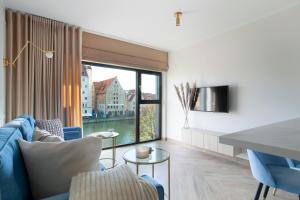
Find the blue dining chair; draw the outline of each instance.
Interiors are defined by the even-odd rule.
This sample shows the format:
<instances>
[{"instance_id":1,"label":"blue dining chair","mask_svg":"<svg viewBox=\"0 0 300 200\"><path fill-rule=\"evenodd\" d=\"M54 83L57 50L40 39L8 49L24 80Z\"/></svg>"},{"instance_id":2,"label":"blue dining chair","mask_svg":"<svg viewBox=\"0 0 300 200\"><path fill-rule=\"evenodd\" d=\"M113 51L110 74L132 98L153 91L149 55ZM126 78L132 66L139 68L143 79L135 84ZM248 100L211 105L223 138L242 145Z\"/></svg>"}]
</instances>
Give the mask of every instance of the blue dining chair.
<instances>
[{"instance_id":1,"label":"blue dining chair","mask_svg":"<svg viewBox=\"0 0 300 200\"><path fill-rule=\"evenodd\" d=\"M286 160L290 168L299 168L300 170L300 161L295 160L288 158L286 158ZM274 197L277 191L277 188L274 188L273 193L273 195Z\"/></svg>"},{"instance_id":2,"label":"blue dining chair","mask_svg":"<svg viewBox=\"0 0 300 200\"><path fill-rule=\"evenodd\" d=\"M248 149L247 151L251 168L252 174L259 183L254 199L255 200L259 200L264 184L265 186L265 190L263 196L263 200L267 197L270 187L272 187L286 191L292 193L297 194L300 200L300 169L294 168L290 168L286 158L281 157L273 155L263 153Z\"/></svg>"}]
</instances>

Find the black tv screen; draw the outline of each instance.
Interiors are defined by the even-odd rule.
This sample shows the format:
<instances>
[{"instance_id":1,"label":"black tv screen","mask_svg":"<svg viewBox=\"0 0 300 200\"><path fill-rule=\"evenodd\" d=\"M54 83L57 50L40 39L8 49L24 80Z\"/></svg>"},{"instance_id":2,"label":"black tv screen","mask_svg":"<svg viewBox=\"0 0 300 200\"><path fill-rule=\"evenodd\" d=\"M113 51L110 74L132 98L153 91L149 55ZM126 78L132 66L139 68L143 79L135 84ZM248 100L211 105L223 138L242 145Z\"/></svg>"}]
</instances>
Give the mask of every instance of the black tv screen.
<instances>
[{"instance_id":1,"label":"black tv screen","mask_svg":"<svg viewBox=\"0 0 300 200\"><path fill-rule=\"evenodd\" d=\"M193 98L191 105L191 110L197 111L210 112L227 112L229 111L228 104L228 86L217 86L215 87L203 87L197 88L196 94Z\"/></svg>"}]
</instances>

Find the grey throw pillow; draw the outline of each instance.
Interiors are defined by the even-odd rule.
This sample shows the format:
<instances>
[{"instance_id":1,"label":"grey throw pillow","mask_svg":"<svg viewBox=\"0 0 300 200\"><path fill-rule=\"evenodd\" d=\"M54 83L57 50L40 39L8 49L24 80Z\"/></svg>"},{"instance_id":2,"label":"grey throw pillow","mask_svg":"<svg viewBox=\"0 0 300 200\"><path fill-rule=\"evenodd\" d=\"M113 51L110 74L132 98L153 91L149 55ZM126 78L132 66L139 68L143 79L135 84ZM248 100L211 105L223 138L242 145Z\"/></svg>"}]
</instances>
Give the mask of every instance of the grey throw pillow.
<instances>
[{"instance_id":1,"label":"grey throw pillow","mask_svg":"<svg viewBox=\"0 0 300 200\"><path fill-rule=\"evenodd\" d=\"M36 126L51 133L51 134L61 136L59 137L64 138L63 127L63 125L60 119L53 119L51 120L36 120Z\"/></svg>"},{"instance_id":2,"label":"grey throw pillow","mask_svg":"<svg viewBox=\"0 0 300 200\"><path fill-rule=\"evenodd\" d=\"M49 142L61 142L65 140L59 136L51 134L51 133L45 130L39 129L41 128L36 127L34 130L32 141Z\"/></svg>"},{"instance_id":3,"label":"grey throw pillow","mask_svg":"<svg viewBox=\"0 0 300 200\"><path fill-rule=\"evenodd\" d=\"M22 153L27 171L32 192L34 199L40 199L56 195L57 194L68 192L70 187L71 178L81 172L94 171L99 170L98 160L100 156L102 143L101 138L95 137L87 137L85 138L62 142L33 142L31 143L21 139L18 140Z\"/></svg>"}]
</instances>

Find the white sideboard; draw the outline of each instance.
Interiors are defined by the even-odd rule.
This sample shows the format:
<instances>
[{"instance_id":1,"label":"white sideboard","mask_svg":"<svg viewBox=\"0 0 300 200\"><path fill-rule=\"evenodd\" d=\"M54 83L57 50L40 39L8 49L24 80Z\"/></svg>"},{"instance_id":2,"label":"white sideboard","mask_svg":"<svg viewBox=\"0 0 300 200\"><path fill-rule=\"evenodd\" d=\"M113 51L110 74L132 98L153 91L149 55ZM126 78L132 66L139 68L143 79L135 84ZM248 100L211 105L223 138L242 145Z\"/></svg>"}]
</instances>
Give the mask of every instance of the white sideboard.
<instances>
[{"instance_id":1,"label":"white sideboard","mask_svg":"<svg viewBox=\"0 0 300 200\"><path fill-rule=\"evenodd\" d=\"M219 143L219 137L228 134L226 133L218 132L201 129L195 128L189 128L187 129L183 128L181 132L181 140L186 144L198 147L207 150L215 152L229 156L234 157L239 154L243 152L243 149L229 145Z\"/></svg>"}]
</instances>

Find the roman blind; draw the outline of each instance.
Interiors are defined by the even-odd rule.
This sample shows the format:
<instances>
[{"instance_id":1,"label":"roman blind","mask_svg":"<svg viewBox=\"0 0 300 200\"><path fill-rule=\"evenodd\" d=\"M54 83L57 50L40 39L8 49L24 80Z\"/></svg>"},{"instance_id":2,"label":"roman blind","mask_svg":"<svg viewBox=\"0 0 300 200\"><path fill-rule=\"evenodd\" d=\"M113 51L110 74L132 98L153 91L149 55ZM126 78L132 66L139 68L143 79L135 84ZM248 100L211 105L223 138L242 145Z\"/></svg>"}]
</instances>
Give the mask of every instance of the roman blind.
<instances>
[{"instance_id":1,"label":"roman blind","mask_svg":"<svg viewBox=\"0 0 300 200\"><path fill-rule=\"evenodd\" d=\"M123 41L102 36L86 32L82 32L82 56L83 60L94 62L113 64L124 66L128 66L135 67L143 69L161 71L168 71L168 53L166 52L139 45Z\"/></svg>"}]
</instances>

